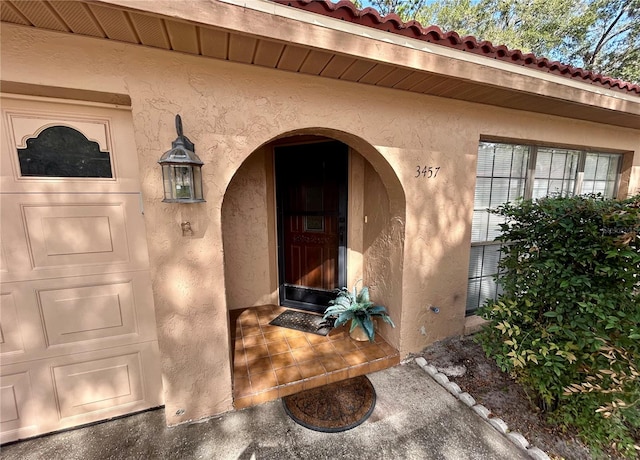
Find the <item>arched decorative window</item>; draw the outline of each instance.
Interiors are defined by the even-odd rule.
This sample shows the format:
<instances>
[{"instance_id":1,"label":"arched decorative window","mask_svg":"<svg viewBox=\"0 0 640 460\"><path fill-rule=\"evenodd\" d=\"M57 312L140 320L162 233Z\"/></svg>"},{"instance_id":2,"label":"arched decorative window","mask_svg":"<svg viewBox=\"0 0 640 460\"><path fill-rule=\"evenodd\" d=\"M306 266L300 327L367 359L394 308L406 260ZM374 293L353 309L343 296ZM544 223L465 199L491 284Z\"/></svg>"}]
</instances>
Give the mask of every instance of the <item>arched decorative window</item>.
<instances>
[{"instance_id":1,"label":"arched decorative window","mask_svg":"<svg viewBox=\"0 0 640 460\"><path fill-rule=\"evenodd\" d=\"M109 151L101 151L98 143L88 139L80 132L70 127L64 126L53 126L43 130L37 137L28 139L26 143L27 147L18 150L19 163L22 176L39 177L73 177L96 178L113 178Z\"/></svg>"}]
</instances>

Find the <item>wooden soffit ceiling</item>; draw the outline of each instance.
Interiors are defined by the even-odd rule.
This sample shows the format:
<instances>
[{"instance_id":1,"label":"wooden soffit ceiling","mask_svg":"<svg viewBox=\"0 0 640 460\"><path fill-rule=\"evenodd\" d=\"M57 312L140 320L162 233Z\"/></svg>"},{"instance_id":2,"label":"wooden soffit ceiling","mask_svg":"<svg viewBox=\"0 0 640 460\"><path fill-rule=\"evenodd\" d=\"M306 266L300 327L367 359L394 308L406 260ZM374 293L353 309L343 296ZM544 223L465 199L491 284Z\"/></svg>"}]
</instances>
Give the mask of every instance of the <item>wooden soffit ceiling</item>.
<instances>
[{"instance_id":1,"label":"wooden soffit ceiling","mask_svg":"<svg viewBox=\"0 0 640 460\"><path fill-rule=\"evenodd\" d=\"M563 89L579 95L571 98L555 97L521 88L508 87L497 78L467 78L456 65L441 66L447 73L415 68L360 55L345 48L335 51L331 49L315 47L308 42L313 35L313 25L297 23L292 19L270 17L267 13L247 10L232 4L203 0L183 3L195 5L192 20L181 15L180 6L159 0L145 2L126 0L99 1L21 0L2 0L1 4L0 20L8 23L111 40L275 69L424 94L633 128L640 128L640 100L611 101L602 95L603 103L596 104L573 88ZM287 27L304 27L306 39L296 41L286 38ZM335 33L338 41L345 32L325 30L320 33ZM149 10L164 7L165 15ZM196 9L203 5L207 7L207 11ZM197 16L208 20L198 22Z\"/></svg>"}]
</instances>

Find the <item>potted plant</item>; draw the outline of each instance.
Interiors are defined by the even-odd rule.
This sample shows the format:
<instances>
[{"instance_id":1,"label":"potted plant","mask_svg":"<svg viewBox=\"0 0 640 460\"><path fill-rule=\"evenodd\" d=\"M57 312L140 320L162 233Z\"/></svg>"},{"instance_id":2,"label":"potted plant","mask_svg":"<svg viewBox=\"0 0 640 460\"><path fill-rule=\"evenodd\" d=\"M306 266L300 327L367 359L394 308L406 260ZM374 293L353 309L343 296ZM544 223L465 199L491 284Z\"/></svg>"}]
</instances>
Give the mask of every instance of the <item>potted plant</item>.
<instances>
[{"instance_id":1,"label":"potted plant","mask_svg":"<svg viewBox=\"0 0 640 460\"><path fill-rule=\"evenodd\" d=\"M345 287L339 289L336 299L329 302L329 306L324 313L324 320L330 323L334 319L333 327L338 327L344 324L348 321L351 321L349 333L353 339L362 341L366 340L373 341L375 334L374 318L380 318L395 328L395 325L389 316L385 307L380 305L375 305L370 301L369 288L365 285L358 293L356 284L351 292Z\"/></svg>"}]
</instances>

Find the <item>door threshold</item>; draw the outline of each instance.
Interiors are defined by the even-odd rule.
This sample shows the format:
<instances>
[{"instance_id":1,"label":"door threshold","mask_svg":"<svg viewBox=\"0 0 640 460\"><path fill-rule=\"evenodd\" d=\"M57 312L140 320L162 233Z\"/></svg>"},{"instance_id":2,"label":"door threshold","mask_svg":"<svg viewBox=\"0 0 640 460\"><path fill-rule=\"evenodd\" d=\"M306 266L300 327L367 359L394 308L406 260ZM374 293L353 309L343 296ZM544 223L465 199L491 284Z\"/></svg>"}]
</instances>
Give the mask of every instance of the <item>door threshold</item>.
<instances>
[{"instance_id":1,"label":"door threshold","mask_svg":"<svg viewBox=\"0 0 640 460\"><path fill-rule=\"evenodd\" d=\"M302 310L314 313L323 314L327 307L328 306L322 306L305 302L290 300L281 300L281 306L294 309Z\"/></svg>"}]
</instances>

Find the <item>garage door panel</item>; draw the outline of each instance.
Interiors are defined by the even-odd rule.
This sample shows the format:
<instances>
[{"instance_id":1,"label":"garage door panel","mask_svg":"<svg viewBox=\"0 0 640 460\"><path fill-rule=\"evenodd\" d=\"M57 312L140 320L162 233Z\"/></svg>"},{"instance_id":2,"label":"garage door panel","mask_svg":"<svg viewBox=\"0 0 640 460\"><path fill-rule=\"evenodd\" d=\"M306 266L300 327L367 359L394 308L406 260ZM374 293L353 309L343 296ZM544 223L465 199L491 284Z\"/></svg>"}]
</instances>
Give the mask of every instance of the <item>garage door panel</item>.
<instances>
[{"instance_id":1,"label":"garage door panel","mask_svg":"<svg viewBox=\"0 0 640 460\"><path fill-rule=\"evenodd\" d=\"M162 405L162 391L157 342L153 341L109 349L11 365L3 365L0 369L0 393L3 412L1 425L2 433L1 442L6 442L109 418L152 407Z\"/></svg>"},{"instance_id":2,"label":"garage door panel","mask_svg":"<svg viewBox=\"0 0 640 460\"><path fill-rule=\"evenodd\" d=\"M15 298L13 293L9 292L0 294L0 354L4 355L9 353L13 354L24 353L24 345L20 325L17 314Z\"/></svg>"},{"instance_id":3,"label":"garage door panel","mask_svg":"<svg viewBox=\"0 0 640 460\"><path fill-rule=\"evenodd\" d=\"M33 268L38 269L52 267L97 265L128 262L128 243L126 237L113 238L117 236L126 235L125 224L125 214L122 202L113 204L79 205L57 205L23 206L23 212L26 225L26 236L30 246Z\"/></svg>"},{"instance_id":4,"label":"garage door panel","mask_svg":"<svg viewBox=\"0 0 640 460\"><path fill-rule=\"evenodd\" d=\"M27 280L116 272L148 268L148 256L144 231L144 225L137 194L106 194L81 196L66 194L46 195L46 201L40 196L19 194L2 196L2 241L12 241L12 245L6 248L6 272L2 281Z\"/></svg>"},{"instance_id":5,"label":"garage door panel","mask_svg":"<svg viewBox=\"0 0 640 460\"><path fill-rule=\"evenodd\" d=\"M59 402L61 419L138 401L144 398L140 357L138 353L124 355L55 367L53 372L57 398Z\"/></svg>"},{"instance_id":6,"label":"garage door panel","mask_svg":"<svg viewBox=\"0 0 640 460\"><path fill-rule=\"evenodd\" d=\"M0 168L3 172L0 182L3 190L15 192L26 191L35 191L46 192L51 190L50 184L54 184L58 191L74 192L119 191L139 191L138 165L137 157L128 155L135 146L130 110L122 109L116 110L108 108L89 107L75 104L52 104L34 101L4 98L2 102L2 121L5 128L3 135L3 149L7 153L1 157ZM108 154L111 164L112 178L52 177L22 176L18 152L28 147L27 141L34 143L46 129L55 129L59 127L66 127L75 130L89 142L94 142L100 151ZM125 154L127 161L117 161Z\"/></svg>"},{"instance_id":7,"label":"garage door panel","mask_svg":"<svg viewBox=\"0 0 640 460\"><path fill-rule=\"evenodd\" d=\"M84 135L90 141L97 142L101 150L107 151L111 151L111 143L109 138L111 130L109 120L97 120L83 119L76 116L60 114L56 114L55 118L39 112L18 111L8 110L7 114L9 121L13 144L19 149L23 149L27 147L27 140L35 138L47 128L62 125L71 127Z\"/></svg>"},{"instance_id":8,"label":"garage door panel","mask_svg":"<svg viewBox=\"0 0 640 460\"><path fill-rule=\"evenodd\" d=\"M1 291L0 300L0 327L2 331L3 342L0 346L0 363L7 364L21 362L32 359L33 353L46 349L46 344L41 324L41 320L32 288L28 289L26 285L12 284L2 284L0 287Z\"/></svg>"},{"instance_id":9,"label":"garage door panel","mask_svg":"<svg viewBox=\"0 0 640 460\"><path fill-rule=\"evenodd\" d=\"M29 257L29 250L24 230L20 206L20 200L17 195L3 194L0 197L0 241L2 242L3 264L2 282L9 282L15 279L21 279L20 273L29 273L32 269Z\"/></svg>"},{"instance_id":10,"label":"garage door panel","mask_svg":"<svg viewBox=\"0 0 640 460\"><path fill-rule=\"evenodd\" d=\"M156 340L155 317L148 270L115 274L65 278L3 284L0 322L5 343L0 344L2 363L9 364L130 344L152 340Z\"/></svg>"},{"instance_id":11,"label":"garage door panel","mask_svg":"<svg viewBox=\"0 0 640 460\"><path fill-rule=\"evenodd\" d=\"M19 418L19 410L18 408L19 404L14 385L7 385L0 387L0 422L5 425L18 420Z\"/></svg>"},{"instance_id":12,"label":"garage door panel","mask_svg":"<svg viewBox=\"0 0 640 460\"><path fill-rule=\"evenodd\" d=\"M0 379L0 442L7 442L24 437L32 436L36 435L38 431L33 409L32 386L32 382L30 372L25 371L12 374L2 375Z\"/></svg>"},{"instance_id":13,"label":"garage door panel","mask_svg":"<svg viewBox=\"0 0 640 460\"><path fill-rule=\"evenodd\" d=\"M160 366L157 357L159 352L157 341L148 342L55 358L47 361L47 372L56 403L55 418L48 421L49 426L40 426L44 432L91 422L157 406L163 404Z\"/></svg>"},{"instance_id":14,"label":"garage door panel","mask_svg":"<svg viewBox=\"0 0 640 460\"><path fill-rule=\"evenodd\" d=\"M6 259L4 247L1 237L0 238L0 273L4 274L8 272ZM0 234L1 236L1 232L0 230Z\"/></svg>"},{"instance_id":15,"label":"garage door panel","mask_svg":"<svg viewBox=\"0 0 640 460\"><path fill-rule=\"evenodd\" d=\"M48 346L90 340L127 334L136 333L135 310L132 281L126 282L95 286L39 291L39 298Z\"/></svg>"},{"instance_id":16,"label":"garage door panel","mask_svg":"<svg viewBox=\"0 0 640 460\"><path fill-rule=\"evenodd\" d=\"M113 236L112 227L117 226L122 227L122 219L117 219L115 225L108 216L68 216L48 217L35 216L37 220L40 217L42 226L42 234L44 238L44 248L46 252L45 257L72 255L106 253L114 252ZM90 209L80 209L86 213ZM28 215L31 209L27 209ZM67 212L72 210L66 208Z\"/></svg>"}]
</instances>

